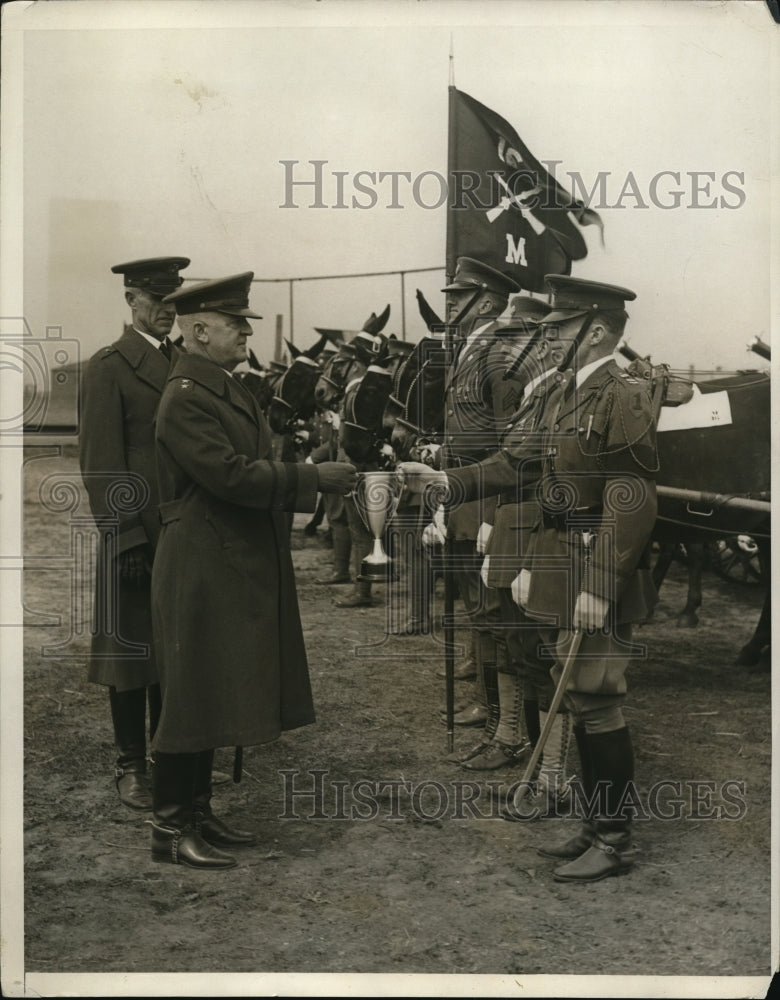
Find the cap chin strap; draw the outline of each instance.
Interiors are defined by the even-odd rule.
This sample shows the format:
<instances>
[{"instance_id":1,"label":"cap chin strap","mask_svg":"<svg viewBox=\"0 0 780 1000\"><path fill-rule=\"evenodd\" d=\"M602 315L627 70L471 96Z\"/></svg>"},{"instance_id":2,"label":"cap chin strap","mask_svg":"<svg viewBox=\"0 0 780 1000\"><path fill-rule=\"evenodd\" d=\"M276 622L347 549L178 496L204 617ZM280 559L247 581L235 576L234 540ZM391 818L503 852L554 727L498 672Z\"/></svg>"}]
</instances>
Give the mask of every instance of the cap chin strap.
<instances>
[{"instance_id":1,"label":"cap chin strap","mask_svg":"<svg viewBox=\"0 0 780 1000\"><path fill-rule=\"evenodd\" d=\"M518 357L505 372L502 377L503 381L511 379L526 361L532 349L536 344L542 335L541 326L536 329L536 330L531 336Z\"/></svg>"},{"instance_id":2,"label":"cap chin strap","mask_svg":"<svg viewBox=\"0 0 780 1000\"><path fill-rule=\"evenodd\" d=\"M445 336L448 340L451 335L458 329L463 319L479 298L483 293L484 289L479 286L469 298L451 323L445 324Z\"/></svg>"},{"instance_id":3,"label":"cap chin strap","mask_svg":"<svg viewBox=\"0 0 780 1000\"><path fill-rule=\"evenodd\" d=\"M573 340L563 360L558 367L557 370L562 373L571 368L575 357L580 347L590 325L598 310L590 309L586 313L580 328L576 336Z\"/></svg>"}]
</instances>

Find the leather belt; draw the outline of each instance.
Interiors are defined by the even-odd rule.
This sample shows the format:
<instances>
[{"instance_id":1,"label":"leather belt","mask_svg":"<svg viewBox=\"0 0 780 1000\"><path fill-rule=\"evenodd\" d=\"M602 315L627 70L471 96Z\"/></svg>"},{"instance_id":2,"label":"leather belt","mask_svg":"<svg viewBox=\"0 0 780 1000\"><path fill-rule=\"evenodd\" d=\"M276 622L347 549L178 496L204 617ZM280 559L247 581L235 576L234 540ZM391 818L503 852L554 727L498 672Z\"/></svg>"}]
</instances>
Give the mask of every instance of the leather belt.
<instances>
[{"instance_id":1,"label":"leather belt","mask_svg":"<svg viewBox=\"0 0 780 1000\"><path fill-rule=\"evenodd\" d=\"M498 494L497 501L498 506L509 504L517 504L536 500L534 489L526 490L506 490Z\"/></svg>"},{"instance_id":2,"label":"leather belt","mask_svg":"<svg viewBox=\"0 0 780 1000\"><path fill-rule=\"evenodd\" d=\"M559 513L551 513L542 508L542 523L545 528L553 528L560 531L564 531L576 526L589 517L600 517L604 509L600 506L587 507L572 508Z\"/></svg>"},{"instance_id":3,"label":"leather belt","mask_svg":"<svg viewBox=\"0 0 780 1000\"><path fill-rule=\"evenodd\" d=\"M159 519L162 524L167 524L180 519L181 513L181 507L182 501L177 499L172 501L164 502L159 505L158 513Z\"/></svg>"}]
</instances>

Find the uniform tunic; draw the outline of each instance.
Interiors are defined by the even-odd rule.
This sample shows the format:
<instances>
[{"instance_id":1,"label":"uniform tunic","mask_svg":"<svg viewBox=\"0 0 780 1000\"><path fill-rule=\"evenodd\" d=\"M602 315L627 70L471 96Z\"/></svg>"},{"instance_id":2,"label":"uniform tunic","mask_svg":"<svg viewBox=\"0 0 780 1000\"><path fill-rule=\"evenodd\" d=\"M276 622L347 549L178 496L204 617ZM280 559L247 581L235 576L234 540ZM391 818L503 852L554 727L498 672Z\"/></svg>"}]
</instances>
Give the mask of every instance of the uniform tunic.
<instances>
[{"instance_id":1,"label":"uniform tunic","mask_svg":"<svg viewBox=\"0 0 780 1000\"><path fill-rule=\"evenodd\" d=\"M504 371L490 361L494 354L496 322L478 328L464 341L457 345L455 356L445 383L445 433L443 454L445 465L466 465L479 462L498 449L500 431L507 416L503 408L504 398L494 391L500 383ZM486 517L491 517L496 502L473 501L465 502L452 509L448 518L448 534L456 540L476 540L480 524Z\"/></svg>"},{"instance_id":2,"label":"uniform tunic","mask_svg":"<svg viewBox=\"0 0 780 1000\"><path fill-rule=\"evenodd\" d=\"M276 739L281 732L314 722L314 710L284 512L315 510L319 478L315 465L273 462L271 432L255 401L227 372L201 356L182 355L173 369L159 408L157 435L163 527L153 571L152 593L163 707L153 746L162 753L193 752L223 746L260 744Z\"/></svg>"},{"instance_id":3,"label":"uniform tunic","mask_svg":"<svg viewBox=\"0 0 780 1000\"><path fill-rule=\"evenodd\" d=\"M649 387L610 359L590 373L572 393L543 389L542 409L534 430L521 420L499 453L478 466L447 473L463 497L515 489L521 496L528 486L523 470L541 461L541 476L538 487L542 502L522 565L531 570L531 587L525 611L552 634L559 628L562 639L567 637L577 596L585 590L608 601L607 635L584 637L570 689L608 697L625 694L624 668L634 648L630 646L630 623L645 618L657 599L644 558L656 516L655 470L657 465L655 419ZM587 548L583 545L583 531L591 532L593 540Z\"/></svg>"},{"instance_id":4,"label":"uniform tunic","mask_svg":"<svg viewBox=\"0 0 780 1000\"><path fill-rule=\"evenodd\" d=\"M129 326L119 341L97 352L87 365L82 388L79 451L80 466L91 509L100 533L97 563L93 635L88 676L91 681L116 687L118 691L137 689L158 682L153 644L149 578L138 586L119 579L117 556L139 545L148 545L150 559L159 535L157 470L155 462L154 419L169 372L169 360L139 333Z\"/></svg>"}]
</instances>

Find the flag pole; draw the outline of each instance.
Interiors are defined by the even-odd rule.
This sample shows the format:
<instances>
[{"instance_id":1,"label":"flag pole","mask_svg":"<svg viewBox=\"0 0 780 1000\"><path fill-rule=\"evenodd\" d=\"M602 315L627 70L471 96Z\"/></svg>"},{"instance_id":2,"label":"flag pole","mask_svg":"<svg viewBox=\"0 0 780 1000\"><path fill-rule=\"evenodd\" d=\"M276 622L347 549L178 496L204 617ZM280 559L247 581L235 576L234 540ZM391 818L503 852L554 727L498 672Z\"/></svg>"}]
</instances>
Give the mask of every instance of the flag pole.
<instances>
[{"instance_id":1,"label":"flag pole","mask_svg":"<svg viewBox=\"0 0 780 1000\"><path fill-rule=\"evenodd\" d=\"M455 670L454 653L454 614L453 541L445 525L444 558L444 594L443 625L445 661L445 688L447 751L451 754L454 749L454 674ZM456 120L453 41L451 34L450 45L448 103L448 184L450 183L455 162L456 142L455 128ZM454 223L451 217L452 208L448 206L446 236L446 285L450 284L454 278L455 265L454 254ZM445 322L445 354L448 364L453 364L453 328L450 322ZM447 434L447 419L445 411L445 448L442 454L446 468L449 450L446 446Z\"/></svg>"}]
</instances>

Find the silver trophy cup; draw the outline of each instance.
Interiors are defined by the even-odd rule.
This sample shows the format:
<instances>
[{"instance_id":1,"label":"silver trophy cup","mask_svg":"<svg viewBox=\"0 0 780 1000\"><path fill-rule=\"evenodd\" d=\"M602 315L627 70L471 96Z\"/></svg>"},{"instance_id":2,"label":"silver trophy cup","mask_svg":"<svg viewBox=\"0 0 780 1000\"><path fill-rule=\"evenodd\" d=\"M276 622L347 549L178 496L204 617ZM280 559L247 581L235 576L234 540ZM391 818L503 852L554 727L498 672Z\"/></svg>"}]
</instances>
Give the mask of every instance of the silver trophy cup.
<instances>
[{"instance_id":1,"label":"silver trophy cup","mask_svg":"<svg viewBox=\"0 0 780 1000\"><path fill-rule=\"evenodd\" d=\"M374 537L372 552L362 560L359 580L385 582L397 579L397 572L393 561L385 552L382 541L386 525L395 513L400 499L402 487L402 478L395 472L366 472L359 474L356 488L353 495L357 508L364 523Z\"/></svg>"}]
</instances>

